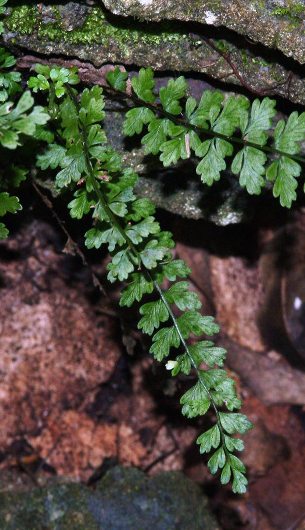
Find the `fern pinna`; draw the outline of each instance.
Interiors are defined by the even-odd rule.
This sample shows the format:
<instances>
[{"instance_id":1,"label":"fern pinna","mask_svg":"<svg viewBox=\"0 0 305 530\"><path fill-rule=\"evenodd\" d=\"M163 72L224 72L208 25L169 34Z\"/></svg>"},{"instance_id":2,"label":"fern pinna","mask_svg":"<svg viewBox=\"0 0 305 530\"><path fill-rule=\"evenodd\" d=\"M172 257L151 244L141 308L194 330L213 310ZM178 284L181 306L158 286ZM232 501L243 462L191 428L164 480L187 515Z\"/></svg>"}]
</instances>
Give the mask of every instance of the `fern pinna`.
<instances>
[{"instance_id":1,"label":"fern pinna","mask_svg":"<svg viewBox=\"0 0 305 530\"><path fill-rule=\"evenodd\" d=\"M301 142L305 140L305 113L292 112L286 121L281 118L274 128L272 121L276 113L275 101L267 97L262 100L255 99L252 104L245 96L232 95L226 98L219 90L205 90L199 102L188 94L188 84L183 76L169 80L166 86L162 86L159 91L155 90L154 74L151 68L141 69L138 75L132 77L126 90L128 74L117 68L108 74L108 81L111 88L129 101L132 107L127 111L122 132L127 136L142 135L142 143L147 154L159 155L160 159L165 167L194 156L200 159L196 171L203 183L210 186L221 178L221 172L228 167L239 179L240 184L250 194L260 195L264 186L272 186L274 197L278 197L282 206L289 207L296 198L297 180L301 173L301 166L305 161L304 157L300 156ZM229 166L227 161L229 157L233 157Z\"/></svg>"},{"instance_id":2,"label":"fern pinna","mask_svg":"<svg viewBox=\"0 0 305 530\"><path fill-rule=\"evenodd\" d=\"M49 116L41 106L34 106L34 99L29 90L25 91L21 96L19 96L22 91L21 80L21 74L13 70L16 60L5 48L0 47L0 150L6 150L5 154L1 157L0 180L0 217L4 216L8 213L15 213L22 209L22 207L17 196L11 194L13 188L14 192L26 178L27 173L26 169L15 164L16 159L16 155L11 152L20 146L25 136L31 137L38 136L42 129L49 119ZM5 224L0 221L0 239L4 239L8 236L9 232ZM4 13L5 0L0 0L0 15ZM3 30L3 25L0 20L0 36Z\"/></svg>"},{"instance_id":3,"label":"fern pinna","mask_svg":"<svg viewBox=\"0 0 305 530\"><path fill-rule=\"evenodd\" d=\"M69 76L66 70L39 66L38 70L40 78L30 78L29 85L39 90L46 90L48 85L59 83L59 97L51 100L53 121L60 143L54 142L38 157L37 164L42 169L59 169L56 176L56 184L59 189L76 187L74 199L68 204L72 218L80 219L89 214L93 220L93 226L85 235L86 247L99 249L103 244L107 245L112 258L108 266L108 278L111 283L117 280L127 282L120 299L120 305L130 307L135 303L139 304L140 319L137 327L152 337L151 352L157 361L167 361L166 366L174 376L181 372L188 375L193 371L198 381L181 397L182 413L190 418L206 414L210 408L215 418L215 424L197 439L201 453L214 451L207 464L213 474L221 468L221 481L224 485L232 479L234 492L245 493L247 482L244 465L234 453L243 449L243 441L233 435L245 432L252 426L246 416L236 411L242 406L236 394L234 382L222 368L226 352L223 348L216 347L213 341L204 339L192 344L188 343L190 336L214 336L220 329L211 316L204 316L200 313L201 303L196 293L190 290L186 279L191 272L183 260L173 258L174 243L170 232L162 231L154 216L154 207L150 200L136 197L133 190L138 177L132 170L123 168L119 155L107 146L106 138L100 124L104 116L104 102L101 88L97 86L84 90L80 95L69 83ZM149 300L145 302L145 296L149 296Z\"/></svg>"}]
</instances>

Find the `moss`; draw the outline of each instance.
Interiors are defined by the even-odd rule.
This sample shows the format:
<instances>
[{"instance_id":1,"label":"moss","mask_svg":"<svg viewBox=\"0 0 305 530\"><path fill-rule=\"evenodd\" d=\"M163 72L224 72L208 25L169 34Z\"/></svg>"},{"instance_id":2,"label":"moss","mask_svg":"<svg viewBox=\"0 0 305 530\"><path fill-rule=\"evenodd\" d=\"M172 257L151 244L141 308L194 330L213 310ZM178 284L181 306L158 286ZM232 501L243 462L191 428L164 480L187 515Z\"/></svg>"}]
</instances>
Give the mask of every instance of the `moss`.
<instances>
[{"instance_id":1,"label":"moss","mask_svg":"<svg viewBox=\"0 0 305 530\"><path fill-rule=\"evenodd\" d=\"M37 7L21 6L12 9L11 13L7 18L5 23L7 28L11 31L17 32L21 35L27 35L36 31L39 39L56 42L65 42L76 45L87 45L102 44L107 45L114 42L121 46L125 44L137 44L142 43L148 45L156 45L164 43L174 43L189 38L180 31L175 32L171 31L167 23L155 25L155 29L147 31L140 29L139 25L131 25L127 23L115 24L110 20L107 19L102 9L97 7L92 8L84 19L83 24L79 27L69 30L65 27L64 21L57 7L52 7L54 21L46 23L43 20L43 15L39 12Z\"/></svg>"},{"instance_id":2,"label":"moss","mask_svg":"<svg viewBox=\"0 0 305 530\"><path fill-rule=\"evenodd\" d=\"M251 60L252 64L258 65L262 67L270 67L271 63L269 63L265 60L259 57L252 57Z\"/></svg>"},{"instance_id":3,"label":"moss","mask_svg":"<svg viewBox=\"0 0 305 530\"><path fill-rule=\"evenodd\" d=\"M305 9L304 5L300 3L296 4L291 4L286 7L279 7L273 10L271 14L275 16L282 17L286 17L293 24L292 28L299 24L302 20L302 19L301 15L305 15Z\"/></svg>"},{"instance_id":4,"label":"moss","mask_svg":"<svg viewBox=\"0 0 305 530\"><path fill-rule=\"evenodd\" d=\"M228 42L221 39L221 40L214 41L214 44L220 52L225 53L229 52L230 50L229 44Z\"/></svg>"},{"instance_id":5,"label":"moss","mask_svg":"<svg viewBox=\"0 0 305 530\"><path fill-rule=\"evenodd\" d=\"M13 32L18 32L19 34L26 35L32 34L34 30L37 23L38 12L38 8L35 6L30 6L25 5L21 6L18 6L12 9L10 14L5 20L5 25L7 29Z\"/></svg>"},{"instance_id":6,"label":"moss","mask_svg":"<svg viewBox=\"0 0 305 530\"><path fill-rule=\"evenodd\" d=\"M248 68L254 67L254 70L257 71L257 66L259 67L270 68L273 64L268 62L267 61L260 57L253 57L249 55L245 49L241 49L241 56L242 62L245 68L250 69Z\"/></svg>"}]
</instances>

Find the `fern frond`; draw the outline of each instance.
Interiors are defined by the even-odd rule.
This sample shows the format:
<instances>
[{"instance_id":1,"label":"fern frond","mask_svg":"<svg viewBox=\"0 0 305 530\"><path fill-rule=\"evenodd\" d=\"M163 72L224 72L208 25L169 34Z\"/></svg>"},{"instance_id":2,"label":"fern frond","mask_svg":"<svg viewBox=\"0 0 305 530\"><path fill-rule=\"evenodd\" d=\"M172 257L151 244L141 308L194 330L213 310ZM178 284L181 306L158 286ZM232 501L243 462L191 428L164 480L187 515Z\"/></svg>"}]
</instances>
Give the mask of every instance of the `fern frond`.
<instances>
[{"instance_id":1,"label":"fern frond","mask_svg":"<svg viewBox=\"0 0 305 530\"><path fill-rule=\"evenodd\" d=\"M210 429L197 439L202 452L216 449L208 464L212 473L223 468L221 479L224 484L233 476L233 491L243 493L246 487L245 469L233 453L242 448L242 444L229 436L233 431L243 433L252 425L243 415L232 411L240 409L241 403L236 394L234 382L223 369L216 367L224 365L225 349L216 347L213 341L204 339L190 346L188 341L191 336L205 337L217 335L219 328L213 317L201 315L201 304L197 294L190 289L187 281L190 271L183 261L174 259L172 234L161 230L159 223L154 218L154 206L149 200L138 199L133 191L138 177L132 170L123 168L118 154L108 147L100 123L103 117L103 97L101 88L85 89L80 95L68 84L64 84L65 93L58 105L57 131L61 136L63 144L53 144L37 160L42 169L49 167L58 168L56 180L58 188L73 187L80 178L84 186L74 192L74 199L68 204L72 218L92 217L93 227L85 233L85 243L88 248L100 248L103 244L108 246L112 258L108 266L108 278L110 282L127 280L127 284L122 293L119 305L129 307L135 303L139 304L140 319L137 327L152 337L151 353L157 361L166 361L174 377L181 372L188 374L193 370L198 382L181 397L182 413L190 418L206 414L208 410L212 411L215 423L214 430ZM153 99L152 92L153 85L152 72L146 71L132 84L136 93L150 103ZM161 93L165 107L178 112L176 98L184 93L185 83L180 81ZM112 81L120 86L124 80L121 76ZM223 121L230 112L228 108L223 115ZM172 89L177 96L172 97ZM169 286L165 289L165 279ZM220 411L227 408L226 414Z\"/></svg>"},{"instance_id":2,"label":"fern frond","mask_svg":"<svg viewBox=\"0 0 305 530\"><path fill-rule=\"evenodd\" d=\"M188 97L188 86L183 76L170 80L165 87L161 87L159 91L155 90L152 70L142 68L137 76L131 78L132 95L126 92L126 75L122 81L120 69L116 68L107 78L111 87L116 90L118 85L117 78L121 80L119 92L133 102L134 107L127 111L123 128L124 134L128 136L142 135L142 143L146 153L158 155L164 166L175 164L181 159L185 160L192 155L200 159L195 170L204 184L210 186L221 178L221 173L228 167L239 179L240 185L246 189L248 193L258 195L267 182L273 183L273 196L279 198L282 206L289 207L296 198L297 180L301 172L301 166L305 161L304 157L300 156L301 142L305 140L305 113L293 112L286 121L281 119L274 128L273 119L276 113L275 101L266 97L261 102L257 99L252 103L244 96L229 95L226 99L220 91L205 90L199 102L194 97ZM233 160L229 166L227 159L233 155Z\"/></svg>"}]
</instances>

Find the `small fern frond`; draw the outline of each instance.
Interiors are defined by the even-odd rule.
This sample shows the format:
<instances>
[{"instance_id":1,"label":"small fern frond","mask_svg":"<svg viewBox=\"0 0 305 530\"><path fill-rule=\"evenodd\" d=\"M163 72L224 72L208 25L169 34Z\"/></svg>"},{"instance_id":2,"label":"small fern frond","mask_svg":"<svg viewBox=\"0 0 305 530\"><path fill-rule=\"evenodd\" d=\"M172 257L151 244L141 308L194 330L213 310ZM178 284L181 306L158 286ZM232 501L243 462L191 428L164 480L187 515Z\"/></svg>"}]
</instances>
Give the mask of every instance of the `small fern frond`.
<instances>
[{"instance_id":1,"label":"small fern frond","mask_svg":"<svg viewBox=\"0 0 305 530\"><path fill-rule=\"evenodd\" d=\"M301 142L305 140L305 112L300 114L293 112L286 121L281 119L274 129L273 120L276 113L275 102L267 97L260 101L256 99L252 103L244 96L231 95L225 98L221 92L216 90L205 90L199 102L195 98L188 96L188 85L183 76L171 80L158 91L155 88L152 70L142 68L138 75L131 77L131 94L126 92L127 77L117 68L107 76L110 86L132 102L133 108L127 111L123 127L123 131L126 136L141 135L145 153L158 156L165 167L194 156L200 159L195 170L204 184L210 186L221 178L221 173L228 168L239 178L240 185L246 189L248 193L258 195L267 183L272 183L274 197L279 197L281 206L289 207L296 198L297 180L301 172L301 166L305 161L304 157L300 156ZM232 163L228 164L228 157L233 157Z\"/></svg>"},{"instance_id":2,"label":"small fern frond","mask_svg":"<svg viewBox=\"0 0 305 530\"><path fill-rule=\"evenodd\" d=\"M122 167L120 156L108 146L100 123L104 115L104 101L101 88L94 87L79 94L68 84L64 84L65 93L58 102L57 133L62 139L61 144L53 143L38 159L38 164L42 169L57 168L56 182L58 189L75 187L77 182L84 185L75 191L73 200L68 205L72 217L78 219L88 216L92 216L93 226L85 233L85 243L88 248L99 248L106 244L111 255L111 262L107 265L109 282L126 281L127 285L122 292L120 305L128 307L138 303L140 316L138 328L152 337L151 353L157 361L166 362L173 375L195 373L198 381L181 397L182 413L189 418L205 415L209 409L213 413L215 425L197 439L201 452L215 451L207 464L213 474L222 468L221 481L226 484L232 477L234 492L243 493L246 487L245 469L241 461L232 453L243 448L242 441L229 435L246 432L252 425L243 414L234 412L242 406L236 394L234 381L228 377L226 371L217 367L223 365L226 351L205 338L218 334L219 328L213 317L201 315L201 304L197 294L190 289L187 281L190 271L183 260L174 259L173 254L174 243L170 232L162 231L154 216L154 205L147 199L138 199L133 191L138 177L133 171ZM148 101L152 101L152 75L145 73L145 79L134 83L134 90ZM170 93L162 91L164 105L178 113L178 107ZM198 343L189 345L189 337L203 337ZM176 94L181 94L185 87L181 85L174 87ZM119 78L114 82L120 85L123 79Z\"/></svg>"}]
</instances>

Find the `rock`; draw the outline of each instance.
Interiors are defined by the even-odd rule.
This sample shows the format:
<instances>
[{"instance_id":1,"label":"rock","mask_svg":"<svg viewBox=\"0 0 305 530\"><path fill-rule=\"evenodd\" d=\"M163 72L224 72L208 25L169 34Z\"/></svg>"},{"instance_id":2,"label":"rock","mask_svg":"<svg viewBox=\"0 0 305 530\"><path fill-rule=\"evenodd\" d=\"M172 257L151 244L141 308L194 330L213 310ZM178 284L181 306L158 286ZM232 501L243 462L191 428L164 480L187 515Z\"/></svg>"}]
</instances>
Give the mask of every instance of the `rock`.
<instances>
[{"instance_id":1,"label":"rock","mask_svg":"<svg viewBox=\"0 0 305 530\"><path fill-rule=\"evenodd\" d=\"M245 222L249 218L251 211L251 206L247 209L248 199L237 183L230 182L224 189L220 189L215 202L215 192L205 186L199 181L193 182L187 179L189 172L188 166L184 168L175 168L175 178L172 171L159 170L157 177L153 178L142 176L141 177L136 188L137 195L141 197L149 197L157 207L162 208L170 212L189 219L204 219L218 226L226 226ZM183 184L179 187L179 180L183 176ZM177 176L178 170L179 179Z\"/></svg>"},{"instance_id":2,"label":"rock","mask_svg":"<svg viewBox=\"0 0 305 530\"><path fill-rule=\"evenodd\" d=\"M257 323L257 319L263 300L263 287L262 280L257 265L239 257L230 256L226 257L210 256L211 281L214 294L214 299L217 318L223 329L226 334L239 344L248 348L259 351L264 351L266 347L263 340L259 327Z\"/></svg>"},{"instance_id":3,"label":"rock","mask_svg":"<svg viewBox=\"0 0 305 530\"><path fill-rule=\"evenodd\" d=\"M270 349L278 351L288 359L294 365L304 368L305 356L305 329L304 325L305 289L304 275L305 271L305 247L304 212L300 211L294 215L294 221L290 224L286 224L284 230L280 228L270 235L270 239L265 244L260 259L260 270L265 288L264 298L259 318L259 324L266 343Z\"/></svg>"},{"instance_id":4,"label":"rock","mask_svg":"<svg viewBox=\"0 0 305 530\"><path fill-rule=\"evenodd\" d=\"M121 334L117 320L104 313L107 308L106 298L92 300L93 289L88 269L76 263L75 258L62 253L64 242L50 225L38 219L33 222L21 224L16 235L12 230L10 238L0 244L0 276L1 296L0 319L0 372L1 378L0 401L0 470L20 465L35 476L52 469L59 476L67 476L86 481L96 474L107 458L111 458L124 465L130 465L148 469L153 473L157 471L182 469L185 465L185 454L189 447L201 458L194 444L198 429L181 418L179 403L180 393L168 399L179 416L179 422L167 410L163 401L163 383L158 387L160 379L152 370L152 358L147 355L140 359L135 358L130 364L122 354L118 338ZM96 264L98 275L103 273L103 265ZM163 368L159 367L164 379L169 380ZM200 480L204 480L201 463ZM29 218L31 209L27 207Z\"/></svg>"},{"instance_id":5,"label":"rock","mask_svg":"<svg viewBox=\"0 0 305 530\"><path fill-rule=\"evenodd\" d=\"M295 269L287 272L282 278L282 300L284 321L288 336L295 349L303 360L305 361L305 274L305 265L303 260Z\"/></svg>"},{"instance_id":6,"label":"rock","mask_svg":"<svg viewBox=\"0 0 305 530\"><path fill-rule=\"evenodd\" d=\"M134 468L115 467L108 472L94 490L76 483L56 484L23 492L1 492L0 497L0 530L41 530L45 528L52 530L132 530L138 529L170 530L220 530L209 510L206 499L202 494L199 487L177 472L164 473L149 479L140 471Z\"/></svg>"},{"instance_id":7,"label":"rock","mask_svg":"<svg viewBox=\"0 0 305 530\"><path fill-rule=\"evenodd\" d=\"M130 465L140 465L142 459L146 458L146 451L137 434L131 427L123 422L119 425L118 423L97 422L81 411L70 410L52 414L41 434L34 436L27 436L27 440L38 455L56 470L57 474L87 480L91 477L92 471L98 469L107 458L116 458L122 463Z\"/></svg>"},{"instance_id":8,"label":"rock","mask_svg":"<svg viewBox=\"0 0 305 530\"><path fill-rule=\"evenodd\" d=\"M73 286L72 272L69 268L69 258L56 249L56 234L50 226L42 222L35 221L19 230L18 234L1 243L0 275L1 279L1 291L0 326L1 330L0 363L1 384L0 405L1 428L0 437L1 450L5 451L25 433L33 441L37 436L53 441L53 450L59 441L61 421L69 426L68 432L77 440L78 453L83 454L82 465L78 467L75 460L66 457L66 471L77 476L85 472L86 466L84 461L93 452L88 450L88 442L81 438L81 428L88 425L82 415L73 416L73 411L78 411L83 404L94 400L95 389L110 378L122 353L115 337L115 322L109 317L97 316L87 297L84 278ZM89 421L89 436L94 430L96 425ZM96 431L95 440L104 438ZM73 448L73 437L69 443ZM115 452L116 444L114 439L113 446ZM105 448L107 455L109 443ZM65 460L65 453L60 457ZM81 274L86 274L83 268Z\"/></svg>"},{"instance_id":9,"label":"rock","mask_svg":"<svg viewBox=\"0 0 305 530\"><path fill-rule=\"evenodd\" d=\"M267 46L281 50L286 55L293 58L303 64L305 60L305 14L303 2L296 0L291 0L288 7L282 7L278 0L194 0L190 2L186 0L104 0L105 6L115 14L134 17L141 20L158 21L165 19L197 22L214 26L223 26L248 37Z\"/></svg>"},{"instance_id":10,"label":"rock","mask_svg":"<svg viewBox=\"0 0 305 530\"><path fill-rule=\"evenodd\" d=\"M287 64L278 57L276 62L272 62L268 53L245 40L241 41L241 36L236 43L230 34L226 35L226 31L216 36L214 31L211 39L207 26L201 25L183 25L174 21L144 24L131 19L126 20L113 16L99 6L92 7L74 2L70 2L65 5L56 6L47 4L31 5L19 5L7 11L4 39L8 45L26 50L48 56L55 55L56 61L60 61L59 57L76 57L83 62L84 69L90 70L93 83L101 82L103 74L99 67L108 63L119 63L127 65L151 66L156 70L187 72L200 72L206 74L212 78L242 86L258 95L279 95L297 103L305 103L305 80L299 77L297 68Z\"/></svg>"},{"instance_id":11,"label":"rock","mask_svg":"<svg viewBox=\"0 0 305 530\"><path fill-rule=\"evenodd\" d=\"M305 384L305 375L304 371L293 368L281 355L274 351L264 352L255 352L237 344L222 335L219 341L220 344L227 349L227 366L239 374L243 383L250 388L257 397L266 404L286 404L305 405L305 400L304 392Z\"/></svg>"},{"instance_id":12,"label":"rock","mask_svg":"<svg viewBox=\"0 0 305 530\"><path fill-rule=\"evenodd\" d=\"M287 458L289 455L289 449L287 445L287 441L281 436L273 433L266 427L263 421L256 416L250 418L255 426L252 430L250 430L246 438L246 444L245 451L243 454L243 461L249 470L251 477L255 476L256 477L265 475L273 466Z\"/></svg>"},{"instance_id":13,"label":"rock","mask_svg":"<svg viewBox=\"0 0 305 530\"><path fill-rule=\"evenodd\" d=\"M278 530L271 523L262 510L250 500L247 498L236 498L226 499L220 514L220 522L222 525L223 530L232 530L232 521L234 521L234 528L244 528L248 530Z\"/></svg>"}]
</instances>

